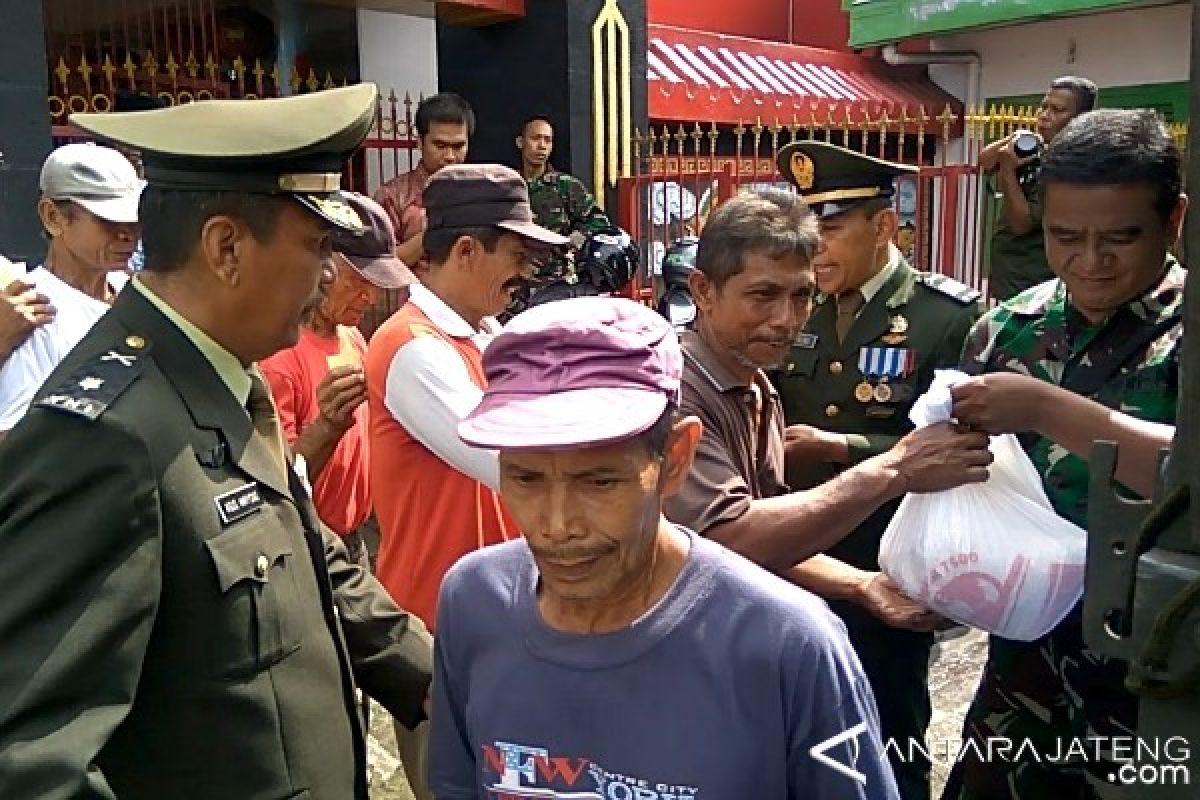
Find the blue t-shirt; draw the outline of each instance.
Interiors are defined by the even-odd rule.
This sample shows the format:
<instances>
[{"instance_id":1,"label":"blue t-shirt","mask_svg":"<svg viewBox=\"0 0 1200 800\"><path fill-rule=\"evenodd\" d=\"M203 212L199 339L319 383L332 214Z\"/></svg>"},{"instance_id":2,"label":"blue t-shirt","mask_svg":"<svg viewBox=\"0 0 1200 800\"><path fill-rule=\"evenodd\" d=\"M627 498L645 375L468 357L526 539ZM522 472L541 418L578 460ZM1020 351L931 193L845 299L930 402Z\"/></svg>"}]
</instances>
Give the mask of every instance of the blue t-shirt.
<instances>
[{"instance_id":1,"label":"blue t-shirt","mask_svg":"<svg viewBox=\"0 0 1200 800\"><path fill-rule=\"evenodd\" d=\"M547 627L536 604L537 569L523 539L473 552L449 571L441 591L437 626L429 783L438 800L531 797L588 800L894 800L898 793L881 745L875 701L842 625L822 601L717 544L689 533L690 551L681 575L657 606L623 631L593 635L569 634ZM842 740L822 752L846 771L821 763L809 750L844 733Z\"/></svg>"}]
</instances>

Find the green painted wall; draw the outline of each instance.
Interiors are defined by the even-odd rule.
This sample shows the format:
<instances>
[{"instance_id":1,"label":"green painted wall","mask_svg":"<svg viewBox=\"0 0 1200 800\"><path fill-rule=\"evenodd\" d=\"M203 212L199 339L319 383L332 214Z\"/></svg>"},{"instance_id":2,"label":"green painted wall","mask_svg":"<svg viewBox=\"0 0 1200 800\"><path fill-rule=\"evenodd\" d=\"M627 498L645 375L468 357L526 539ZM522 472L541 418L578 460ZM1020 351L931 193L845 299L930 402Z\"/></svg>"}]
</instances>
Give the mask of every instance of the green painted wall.
<instances>
[{"instance_id":1,"label":"green painted wall","mask_svg":"<svg viewBox=\"0 0 1200 800\"><path fill-rule=\"evenodd\" d=\"M850 18L850 45L859 47L895 42L903 39L1066 16L1078 14L1122 10L1147 6L1172 4L1183 0L990 0L986 2L973 0L842 0L842 8Z\"/></svg>"}]
</instances>

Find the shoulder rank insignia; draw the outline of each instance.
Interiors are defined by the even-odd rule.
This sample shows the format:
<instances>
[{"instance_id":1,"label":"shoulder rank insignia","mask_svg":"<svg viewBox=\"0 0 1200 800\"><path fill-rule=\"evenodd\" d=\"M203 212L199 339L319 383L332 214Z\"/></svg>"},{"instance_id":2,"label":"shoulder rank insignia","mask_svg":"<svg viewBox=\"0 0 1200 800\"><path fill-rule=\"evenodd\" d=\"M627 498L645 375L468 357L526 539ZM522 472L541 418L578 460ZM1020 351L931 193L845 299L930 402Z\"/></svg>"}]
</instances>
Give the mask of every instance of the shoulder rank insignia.
<instances>
[{"instance_id":1,"label":"shoulder rank insignia","mask_svg":"<svg viewBox=\"0 0 1200 800\"><path fill-rule=\"evenodd\" d=\"M939 293L964 304L977 303L982 297L982 293L950 277L935 273L919 273L918 278L919 282Z\"/></svg>"},{"instance_id":2,"label":"shoulder rank insignia","mask_svg":"<svg viewBox=\"0 0 1200 800\"><path fill-rule=\"evenodd\" d=\"M80 366L35 403L35 407L57 410L94 420L101 416L123 391L134 382L143 370L146 356L150 349L149 343L142 336L130 335L124 341Z\"/></svg>"}]
</instances>

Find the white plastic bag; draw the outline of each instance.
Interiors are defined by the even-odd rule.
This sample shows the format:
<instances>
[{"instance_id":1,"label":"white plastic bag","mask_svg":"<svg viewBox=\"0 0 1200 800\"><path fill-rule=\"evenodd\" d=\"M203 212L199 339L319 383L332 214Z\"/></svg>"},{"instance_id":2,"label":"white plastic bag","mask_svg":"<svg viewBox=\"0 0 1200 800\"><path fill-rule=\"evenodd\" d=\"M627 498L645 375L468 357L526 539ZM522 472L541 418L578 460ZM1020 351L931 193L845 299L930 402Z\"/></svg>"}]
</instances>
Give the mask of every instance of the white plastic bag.
<instances>
[{"instance_id":1,"label":"white plastic bag","mask_svg":"<svg viewBox=\"0 0 1200 800\"><path fill-rule=\"evenodd\" d=\"M1014 640L1030 641L1045 635L1066 616L1082 597L1086 550L1086 532L1053 512L1036 470L1013 435L992 436L990 448L995 458L987 481L937 493L913 494L905 496L881 540L880 568L911 597L952 620ZM967 376L957 372L939 370L929 391L914 404L909 417L918 428L951 418L950 387Z\"/></svg>"}]
</instances>

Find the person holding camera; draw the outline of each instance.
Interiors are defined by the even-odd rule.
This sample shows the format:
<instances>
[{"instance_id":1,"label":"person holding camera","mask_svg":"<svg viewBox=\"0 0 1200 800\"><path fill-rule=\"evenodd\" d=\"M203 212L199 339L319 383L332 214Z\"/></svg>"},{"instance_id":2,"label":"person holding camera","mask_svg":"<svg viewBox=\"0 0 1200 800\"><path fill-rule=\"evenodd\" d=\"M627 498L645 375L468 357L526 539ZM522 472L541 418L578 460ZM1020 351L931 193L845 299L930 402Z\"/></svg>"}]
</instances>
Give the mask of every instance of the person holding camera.
<instances>
[{"instance_id":1,"label":"person holding camera","mask_svg":"<svg viewBox=\"0 0 1200 800\"><path fill-rule=\"evenodd\" d=\"M1018 130L986 147L979 156L979 166L983 174L993 176L995 189L1000 199L1000 208L991 241L989 292L1000 303L1054 277L1045 255L1041 216L1040 162L1042 149L1074 118L1095 108L1097 88L1094 82L1082 77L1064 76L1054 79L1042 100L1037 114L1035 131Z\"/></svg>"}]
</instances>

